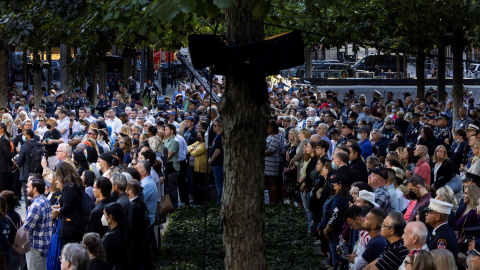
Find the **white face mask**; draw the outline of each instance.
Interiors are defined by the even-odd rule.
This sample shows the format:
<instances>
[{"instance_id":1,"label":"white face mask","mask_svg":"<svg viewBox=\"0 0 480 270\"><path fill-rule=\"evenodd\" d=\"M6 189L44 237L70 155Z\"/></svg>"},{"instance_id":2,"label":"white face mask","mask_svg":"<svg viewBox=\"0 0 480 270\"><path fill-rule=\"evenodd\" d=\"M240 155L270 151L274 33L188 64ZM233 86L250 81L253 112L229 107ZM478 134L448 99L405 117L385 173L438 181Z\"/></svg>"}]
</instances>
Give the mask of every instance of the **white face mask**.
<instances>
[{"instance_id":1,"label":"white face mask","mask_svg":"<svg viewBox=\"0 0 480 270\"><path fill-rule=\"evenodd\" d=\"M103 226L109 226L108 223L107 219L106 219L105 215L102 215L101 221Z\"/></svg>"},{"instance_id":2,"label":"white face mask","mask_svg":"<svg viewBox=\"0 0 480 270\"><path fill-rule=\"evenodd\" d=\"M2 121L4 124L8 124L9 122L9 120L7 119L2 119Z\"/></svg>"},{"instance_id":3,"label":"white face mask","mask_svg":"<svg viewBox=\"0 0 480 270\"><path fill-rule=\"evenodd\" d=\"M84 125L80 125L80 130L81 132L85 131L86 127Z\"/></svg>"}]
</instances>

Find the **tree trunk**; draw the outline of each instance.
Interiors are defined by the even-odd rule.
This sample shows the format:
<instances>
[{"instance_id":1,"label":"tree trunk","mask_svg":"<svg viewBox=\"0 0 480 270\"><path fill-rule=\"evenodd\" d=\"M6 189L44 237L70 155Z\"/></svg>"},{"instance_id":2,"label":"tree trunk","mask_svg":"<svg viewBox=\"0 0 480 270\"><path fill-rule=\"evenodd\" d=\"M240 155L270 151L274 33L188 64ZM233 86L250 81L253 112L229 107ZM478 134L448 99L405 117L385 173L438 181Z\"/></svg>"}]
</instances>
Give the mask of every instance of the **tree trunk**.
<instances>
[{"instance_id":1,"label":"tree trunk","mask_svg":"<svg viewBox=\"0 0 480 270\"><path fill-rule=\"evenodd\" d=\"M8 91L7 93L8 83L8 68L9 56L7 48L7 39L2 35L4 34L0 32L0 43L2 43L5 45L0 48L0 107L4 108L7 107L7 99Z\"/></svg>"},{"instance_id":2,"label":"tree trunk","mask_svg":"<svg viewBox=\"0 0 480 270\"><path fill-rule=\"evenodd\" d=\"M23 88L22 90L29 86L29 82L28 77L29 76L28 67L27 54L27 50L25 50L27 49L23 50L22 63L23 70L22 68L23 73L22 76L23 84Z\"/></svg>"},{"instance_id":3,"label":"tree trunk","mask_svg":"<svg viewBox=\"0 0 480 270\"><path fill-rule=\"evenodd\" d=\"M132 58L130 57L125 57L124 61L126 62L124 62L125 68L125 75L126 73L125 77L127 78L131 76L132 76Z\"/></svg>"},{"instance_id":4,"label":"tree trunk","mask_svg":"<svg viewBox=\"0 0 480 270\"><path fill-rule=\"evenodd\" d=\"M52 65L51 53L51 49L50 47L47 51L47 62L49 63L49 67L47 71L46 86L47 91L52 88L52 82L53 78Z\"/></svg>"},{"instance_id":5,"label":"tree trunk","mask_svg":"<svg viewBox=\"0 0 480 270\"><path fill-rule=\"evenodd\" d=\"M453 62L453 92L452 90L453 101L454 119L458 118L458 110L463 104L463 60L462 62L463 54L463 46L452 44L452 55L454 59Z\"/></svg>"},{"instance_id":6,"label":"tree trunk","mask_svg":"<svg viewBox=\"0 0 480 270\"><path fill-rule=\"evenodd\" d=\"M396 54L396 58L397 70L397 74L396 78L400 78L401 70L401 60L402 60L400 55L397 51Z\"/></svg>"},{"instance_id":7,"label":"tree trunk","mask_svg":"<svg viewBox=\"0 0 480 270\"><path fill-rule=\"evenodd\" d=\"M425 78L424 74L425 66L425 55L423 54L424 50L420 48L416 48L418 53L416 59L416 70L417 90L417 96L418 96L422 99L424 98L425 88Z\"/></svg>"},{"instance_id":8,"label":"tree trunk","mask_svg":"<svg viewBox=\"0 0 480 270\"><path fill-rule=\"evenodd\" d=\"M98 77L97 68L99 67L95 67L93 70L92 75L92 90L90 94L91 95L89 98L91 102L91 104L96 106L97 102L97 96L98 98L97 91L98 93L97 87Z\"/></svg>"},{"instance_id":9,"label":"tree trunk","mask_svg":"<svg viewBox=\"0 0 480 270\"><path fill-rule=\"evenodd\" d=\"M311 52L308 48L308 50L304 50L305 60L305 71L304 78L312 78L312 65Z\"/></svg>"},{"instance_id":10,"label":"tree trunk","mask_svg":"<svg viewBox=\"0 0 480 270\"><path fill-rule=\"evenodd\" d=\"M446 84L445 77L446 70L445 65L446 65L445 54L445 45L441 44L438 48L438 77L437 81L438 95L439 101L446 101L445 97L446 87L445 82Z\"/></svg>"},{"instance_id":11,"label":"tree trunk","mask_svg":"<svg viewBox=\"0 0 480 270\"><path fill-rule=\"evenodd\" d=\"M147 54L147 79L150 79L153 83L154 81L154 69L153 54L153 50L149 47L146 48L148 53Z\"/></svg>"},{"instance_id":12,"label":"tree trunk","mask_svg":"<svg viewBox=\"0 0 480 270\"><path fill-rule=\"evenodd\" d=\"M407 74L408 76L407 69L407 56L405 53L403 56L403 68L404 72L403 74L403 78L407 78L408 77Z\"/></svg>"},{"instance_id":13,"label":"tree trunk","mask_svg":"<svg viewBox=\"0 0 480 270\"><path fill-rule=\"evenodd\" d=\"M99 64L98 71L99 69L99 77L98 81L99 89L99 94L106 94L106 87L107 77L106 62L104 58L106 56L102 55L102 59Z\"/></svg>"},{"instance_id":14,"label":"tree trunk","mask_svg":"<svg viewBox=\"0 0 480 270\"><path fill-rule=\"evenodd\" d=\"M270 116L268 96L264 77L260 75L242 76L227 74L227 86L225 94L220 103L220 111L224 144L224 180L223 195L220 214L223 230L223 240L225 251L225 269L266 269L263 238L265 222L264 185L264 155L267 123ZM247 8L247 0L237 0L231 8L225 10L225 18L228 41L233 44L233 40L240 43L263 40L263 19L255 19L252 14Z\"/></svg>"},{"instance_id":15,"label":"tree trunk","mask_svg":"<svg viewBox=\"0 0 480 270\"><path fill-rule=\"evenodd\" d=\"M38 50L34 50L33 55L33 59L32 64L34 75L34 84L33 88L34 96L34 104L41 104L43 92L42 91L42 70L40 54L39 54Z\"/></svg>"},{"instance_id":16,"label":"tree trunk","mask_svg":"<svg viewBox=\"0 0 480 270\"><path fill-rule=\"evenodd\" d=\"M67 84L67 66L66 68L67 60L67 46L64 44L60 44L60 86L59 84L60 89L65 89Z\"/></svg>"}]
</instances>

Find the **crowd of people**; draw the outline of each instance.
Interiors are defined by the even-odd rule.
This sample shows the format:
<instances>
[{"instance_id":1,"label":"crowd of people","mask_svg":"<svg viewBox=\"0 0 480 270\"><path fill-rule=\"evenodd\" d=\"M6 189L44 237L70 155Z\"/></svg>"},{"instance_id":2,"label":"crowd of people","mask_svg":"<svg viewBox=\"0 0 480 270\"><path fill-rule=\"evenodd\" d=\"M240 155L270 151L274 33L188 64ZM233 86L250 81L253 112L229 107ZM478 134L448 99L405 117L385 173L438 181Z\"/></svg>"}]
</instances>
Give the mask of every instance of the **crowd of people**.
<instances>
[{"instance_id":1,"label":"crowd of people","mask_svg":"<svg viewBox=\"0 0 480 270\"><path fill-rule=\"evenodd\" d=\"M480 269L480 139L479 105L475 105L473 99L466 100L464 106L458 107L458 118L453 117L453 102L446 97L445 101L437 100L437 95L433 90L426 91L425 98L414 97L407 93L399 98L389 91L383 97L379 91L373 91L373 96L357 95L353 89L341 95L335 91L316 91L308 85L299 86L295 80L287 81L282 78L274 78L268 83L271 111L271 119L268 125L265 154L265 185L270 203L289 203L302 207L307 226L307 233L314 238L320 250L320 256L328 262L326 269L418 269L426 270Z\"/></svg>"},{"instance_id":2,"label":"crowd of people","mask_svg":"<svg viewBox=\"0 0 480 270\"><path fill-rule=\"evenodd\" d=\"M68 95L56 88L45 91L42 104L32 104L33 92L17 89L15 83L9 87L8 106L0 109L0 248L0 269L153 269L159 250L159 226L165 222L165 215L184 205L205 203L207 191L213 203L220 203L223 186L223 166L222 127L216 105L200 84L179 84L173 96L164 96L160 99L141 98L150 96L154 90L159 97L158 87L149 81L143 90L134 79L115 76L108 79L108 93L100 95L96 106L87 98L85 90L75 89ZM30 249L17 245L22 237L29 237ZM217 78L214 82L215 91L220 95L224 88ZM26 217L21 217L18 210L25 205ZM169 205L174 208L168 213Z\"/></svg>"}]
</instances>

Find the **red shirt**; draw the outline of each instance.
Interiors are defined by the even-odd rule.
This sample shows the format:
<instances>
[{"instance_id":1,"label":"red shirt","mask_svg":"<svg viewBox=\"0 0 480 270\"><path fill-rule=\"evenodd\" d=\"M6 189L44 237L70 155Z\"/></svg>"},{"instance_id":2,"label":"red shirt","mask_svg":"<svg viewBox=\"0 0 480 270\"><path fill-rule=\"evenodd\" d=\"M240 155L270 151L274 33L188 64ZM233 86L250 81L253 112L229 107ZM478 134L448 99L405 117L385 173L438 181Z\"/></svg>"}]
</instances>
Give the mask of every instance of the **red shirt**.
<instances>
[{"instance_id":1,"label":"red shirt","mask_svg":"<svg viewBox=\"0 0 480 270\"><path fill-rule=\"evenodd\" d=\"M416 164L416 167L413 173L413 174L417 174L421 176L424 179L426 186L430 187L431 175L431 170L430 166L426 160L425 158L423 161Z\"/></svg>"}]
</instances>

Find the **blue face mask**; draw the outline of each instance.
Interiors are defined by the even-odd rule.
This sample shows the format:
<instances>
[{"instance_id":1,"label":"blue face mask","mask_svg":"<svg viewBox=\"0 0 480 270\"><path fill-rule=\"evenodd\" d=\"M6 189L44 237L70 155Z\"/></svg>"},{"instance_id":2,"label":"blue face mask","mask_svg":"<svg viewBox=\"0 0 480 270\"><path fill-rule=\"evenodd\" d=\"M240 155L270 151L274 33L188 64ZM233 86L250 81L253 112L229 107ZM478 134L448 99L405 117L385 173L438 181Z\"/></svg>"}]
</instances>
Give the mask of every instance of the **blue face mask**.
<instances>
[{"instance_id":1,"label":"blue face mask","mask_svg":"<svg viewBox=\"0 0 480 270\"><path fill-rule=\"evenodd\" d=\"M357 139L360 140L362 140L361 135L359 132L357 135Z\"/></svg>"},{"instance_id":2,"label":"blue face mask","mask_svg":"<svg viewBox=\"0 0 480 270\"><path fill-rule=\"evenodd\" d=\"M332 169L335 170L337 169L337 167L335 163L335 162L332 161L331 166L332 164Z\"/></svg>"},{"instance_id":3,"label":"blue face mask","mask_svg":"<svg viewBox=\"0 0 480 270\"><path fill-rule=\"evenodd\" d=\"M458 144L460 141L459 139L458 139L454 142Z\"/></svg>"},{"instance_id":4,"label":"blue face mask","mask_svg":"<svg viewBox=\"0 0 480 270\"><path fill-rule=\"evenodd\" d=\"M396 109L392 109L392 112L395 113L396 111Z\"/></svg>"}]
</instances>

